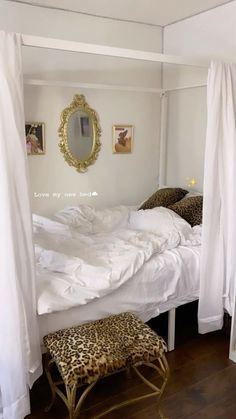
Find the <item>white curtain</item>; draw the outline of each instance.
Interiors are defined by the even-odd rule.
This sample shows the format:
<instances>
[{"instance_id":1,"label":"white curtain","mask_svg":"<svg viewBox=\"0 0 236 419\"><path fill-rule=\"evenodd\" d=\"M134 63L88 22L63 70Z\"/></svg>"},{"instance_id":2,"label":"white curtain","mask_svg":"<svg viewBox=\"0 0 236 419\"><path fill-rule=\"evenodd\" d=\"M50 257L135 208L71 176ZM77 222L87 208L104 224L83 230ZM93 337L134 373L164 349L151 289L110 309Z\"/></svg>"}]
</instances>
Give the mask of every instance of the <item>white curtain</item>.
<instances>
[{"instance_id":1,"label":"white curtain","mask_svg":"<svg viewBox=\"0 0 236 419\"><path fill-rule=\"evenodd\" d=\"M199 317L199 333L205 333L220 329L223 324L223 318L224 308L232 315L234 291L236 283L236 119L235 115L236 95L236 65L218 62L212 62L209 72L208 79L207 95L208 117L206 142L205 159L204 182L203 237L201 263L200 294L198 319Z\"/></svg>"},{"instance_id":2,"label":"white curtain","mask_svg":"<svg viewBox=\"0 0 236 419\"><path fill-rule=\"evenodd\" d=\"M41 357L36 313L34 253L32 238L31 214L29 201L28 184L27 159L25 147L23 97L22 65L21 60L21 40L19 35L0 32L0 417L4 419L22 419L30 413L29 394L29 387L41 373Z\"/></svg>"}]
</instances>

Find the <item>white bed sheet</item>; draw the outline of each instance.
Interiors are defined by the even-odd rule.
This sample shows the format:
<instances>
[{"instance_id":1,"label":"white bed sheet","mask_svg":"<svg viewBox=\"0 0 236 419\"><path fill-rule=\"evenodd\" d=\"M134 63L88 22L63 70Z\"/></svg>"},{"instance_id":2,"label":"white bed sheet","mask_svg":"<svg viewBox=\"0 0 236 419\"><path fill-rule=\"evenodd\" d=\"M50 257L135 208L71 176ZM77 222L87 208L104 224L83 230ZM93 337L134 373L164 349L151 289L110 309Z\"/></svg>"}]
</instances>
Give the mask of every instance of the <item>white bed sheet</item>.
<instances>
[{"instance_id":1,"label":"white bed sheet","mask_svg":"<svg viewBox=\"0 0 236 419\"><path fill-rule=\"evenodd\" d=\"M66 310L38 316L41 340L48 333L64 328L74 326L86 322L102 318L112 314L116 314L127 311L134 313L145 322L158 315L171 309L194 300L198 298L199 292L199 278L200 246L180 246L171 250L168 250L161 254L156 254L127 282L115 291L101 298L93 300L88 304Z\"/></svg>"}]
</instances>

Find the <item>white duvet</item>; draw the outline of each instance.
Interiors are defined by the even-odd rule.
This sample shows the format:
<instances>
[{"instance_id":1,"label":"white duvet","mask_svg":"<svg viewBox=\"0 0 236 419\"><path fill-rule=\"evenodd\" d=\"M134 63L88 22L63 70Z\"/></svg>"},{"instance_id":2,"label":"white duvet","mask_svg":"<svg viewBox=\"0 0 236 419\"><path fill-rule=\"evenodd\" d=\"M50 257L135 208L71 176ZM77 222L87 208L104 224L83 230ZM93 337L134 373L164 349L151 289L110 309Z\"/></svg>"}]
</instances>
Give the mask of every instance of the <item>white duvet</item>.
<instances>
[{"instance_id":1,"label":"white duvet","mask_svg":"<svg viewBox=\"0 0 236 419\"><path fill-rule=\"evenodd\" d=\"M142 267L154 254L161 253L168 249L172 249L180 245L191 246L200 244L200 232L198 228L192 229L190 225L172 211L161 207L144 211L137 211L131 208L121 206L100 211L86 206L66 208L51 219L35 215L33 216L34 226L35 249L37 268L38 313L41 314L68 309L72 307L82 305L112 292L121 286L137 273Z\"/></svg>"}]
</instances>

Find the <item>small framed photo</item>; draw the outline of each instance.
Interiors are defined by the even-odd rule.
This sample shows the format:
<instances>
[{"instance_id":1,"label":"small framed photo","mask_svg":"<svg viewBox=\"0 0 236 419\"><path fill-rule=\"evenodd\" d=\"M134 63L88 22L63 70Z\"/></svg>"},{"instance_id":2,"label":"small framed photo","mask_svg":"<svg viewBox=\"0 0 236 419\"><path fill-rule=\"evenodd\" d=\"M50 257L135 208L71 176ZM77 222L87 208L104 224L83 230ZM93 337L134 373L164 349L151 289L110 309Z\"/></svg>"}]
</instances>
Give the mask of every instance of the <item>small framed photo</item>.
<instances>
[{"instance_id":1,"label":"small framed photo","mask_svg":"<svg viewBox=\"0 0 236 419\"><path fill-rule=\"evenodd\" d=\"M45 145L44 130L45 124L41 122L27 122L26 121L25 126L26 146L28 155L40 155L45 154Z\"/></svg>"},{"instance_id":2,"label":"small framed photo","mask_svg":"<svg viewBox=\"0 0 236 419\"><path fill-rule=\"evenodd\" d=\"M113 153L119 154L124 153L131 153L133 148L133 126L131 125L113 125Z\"/></svg>"}]
</instances>

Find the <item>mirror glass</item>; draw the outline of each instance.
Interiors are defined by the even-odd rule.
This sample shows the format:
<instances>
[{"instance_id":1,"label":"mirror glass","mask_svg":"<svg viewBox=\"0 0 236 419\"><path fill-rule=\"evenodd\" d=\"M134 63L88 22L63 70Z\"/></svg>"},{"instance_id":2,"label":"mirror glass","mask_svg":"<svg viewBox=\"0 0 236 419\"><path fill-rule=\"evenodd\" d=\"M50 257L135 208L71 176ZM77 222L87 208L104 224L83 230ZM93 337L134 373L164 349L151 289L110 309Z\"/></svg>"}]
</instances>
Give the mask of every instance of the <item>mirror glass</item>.
<instances>
[{"instance_id":1,"label":"mirror glass","mask_svg":"<svg viewBox=\"0 0 236 419\"><path fill-rule=\"evenodd\" d=\"M68 129L67 133L68 137L68 145L70 150L74 157L80 160L86 160L92 152L93 146L93 127L91 119L87 113L82 111L75 111L70 117L68 123Z\"/></svg>"},{"instance_id":2,"label":"mirror glass","mask_svg":"<svg viewBox=\"0 0 236 419\"><path fill-rule=\"evenodd\" d=\"M60 142L59 146L68 164L75 167L77 171L82 172L87 171L88 166L92 164L96 161L101 146L100 139L101 131L98 118L96 111L89 107L83 95L75 95L71 104L61 112L61 123L59 129Z\"/></svg>"}]
</instances>

